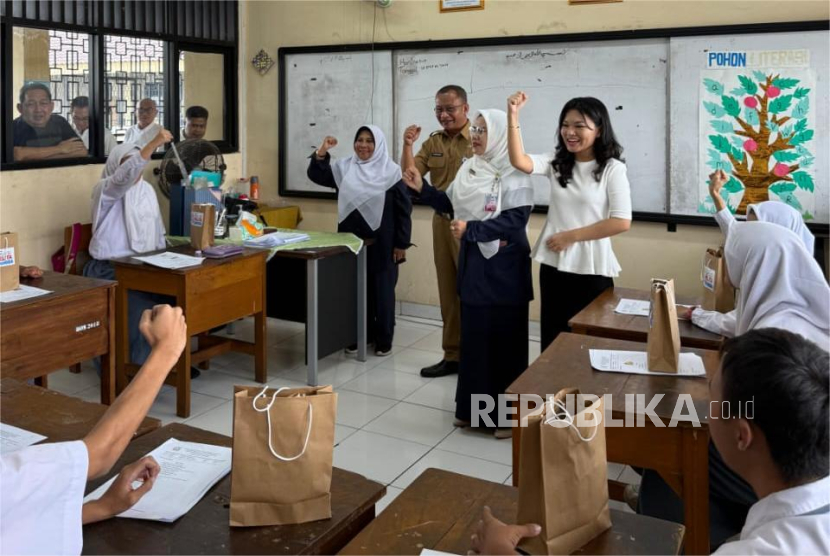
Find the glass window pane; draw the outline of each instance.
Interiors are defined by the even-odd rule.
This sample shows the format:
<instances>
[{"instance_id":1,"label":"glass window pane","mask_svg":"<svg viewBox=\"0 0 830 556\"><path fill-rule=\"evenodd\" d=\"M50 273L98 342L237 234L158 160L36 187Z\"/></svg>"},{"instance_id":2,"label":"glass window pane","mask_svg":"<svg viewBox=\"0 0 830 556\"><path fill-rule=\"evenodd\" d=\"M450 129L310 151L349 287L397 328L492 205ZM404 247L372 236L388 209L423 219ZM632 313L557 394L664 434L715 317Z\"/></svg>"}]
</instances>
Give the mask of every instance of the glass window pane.
<instances>
[{"instance_id":1,"label":"glass window pane","mask_svg":"<svg viewBox=\"0 0 830 556\"><path fill-rule=\"evenodd\" d=\"M129 141L144 145L153 138L164 121L164 42L150 39L116 36L105 36L105 121L118 142Z\"/></svg>"},{"instance_id":2,"label":"glass window pane","mask_svg":"<svg viewBox=\"0 0 830 556\"><path fill-rule=\"evenodd\" d=\"M210 140L221 140L225 138L224 121L225 98L224 93L224 54L181 51L179 60L180 80L180 120L181 132L180 136L182 140L191 138ZM191 117L187 117L189 109Z\"/></svg>"},{"instance_id":3,"label":"glass window pane","mask_svg":"<svg viewBox=\"0 0 830 556\"><path fill-rule=\"evenodd\" d=\"M14 135L14 161L25 161L83 157L88 156L88 118L84 127L83 118L78 119L78 127L71 125L73 100L87 97L89 88L89 35L62 31L15 27L13 35L13 93L16 97L16 117L13 123Z\"/></svg>"}]
</instances>

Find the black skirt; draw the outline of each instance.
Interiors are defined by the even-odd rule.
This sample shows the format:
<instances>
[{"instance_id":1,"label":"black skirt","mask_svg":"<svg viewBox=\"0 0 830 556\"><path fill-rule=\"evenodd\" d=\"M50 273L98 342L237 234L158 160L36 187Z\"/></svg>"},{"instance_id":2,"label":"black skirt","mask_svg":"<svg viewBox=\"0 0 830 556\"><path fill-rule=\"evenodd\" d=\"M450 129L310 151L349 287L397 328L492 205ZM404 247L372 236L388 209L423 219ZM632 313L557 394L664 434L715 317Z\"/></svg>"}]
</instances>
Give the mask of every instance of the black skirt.
<instances>
[{"instance_id":1,"label":"black skirt","mask_svg":"<svg viewBox=\"0 0 830 556\"><path fill-rule=\"evenodd\" d=\"M456 418L466 421L471 421L472 410L471 395L478 394L491 396L496 403L489 415L494 424L498 426L498 394L504 394L506 389L528 366L528 304L499 306L478 306L461 303L461 352L456 399ZM484 408L483 402L478 402L478 407Z\"/></svg>"}]
</instances>

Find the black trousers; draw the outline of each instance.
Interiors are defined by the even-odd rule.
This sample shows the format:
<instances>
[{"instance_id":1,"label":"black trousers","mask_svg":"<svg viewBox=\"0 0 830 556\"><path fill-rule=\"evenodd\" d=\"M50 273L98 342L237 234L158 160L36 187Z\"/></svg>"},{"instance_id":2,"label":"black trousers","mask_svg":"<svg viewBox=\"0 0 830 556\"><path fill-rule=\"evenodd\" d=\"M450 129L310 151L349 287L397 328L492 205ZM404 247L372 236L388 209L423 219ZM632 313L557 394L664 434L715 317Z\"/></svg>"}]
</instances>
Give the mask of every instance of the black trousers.
<instances>
[{"instance_id":1,"label":"black trousers","mask_svg":"<svg viewBox=\"0 0 830 556\"><path fill-rule=\"evenodd\" d=\"M551 266L542 264L540 271L541 315L541 350L545 350L561 332L570 332L568 321L588 305L605 290L614 286L613 278L597 275L587 275L562 272Z\"/></svg>"},{"instance_id":2,"label":"black trousers","mask_svg":"<svg viewBox=\"0 0 830 556\"><path fill-rule=\"evenodd\" d=\"M376 349L386 349L392 346L395 323L395 290L398 277L398 265L391 265L381 270L367 273L367 340L375 344Z\"/></svg>"}]
</instances>

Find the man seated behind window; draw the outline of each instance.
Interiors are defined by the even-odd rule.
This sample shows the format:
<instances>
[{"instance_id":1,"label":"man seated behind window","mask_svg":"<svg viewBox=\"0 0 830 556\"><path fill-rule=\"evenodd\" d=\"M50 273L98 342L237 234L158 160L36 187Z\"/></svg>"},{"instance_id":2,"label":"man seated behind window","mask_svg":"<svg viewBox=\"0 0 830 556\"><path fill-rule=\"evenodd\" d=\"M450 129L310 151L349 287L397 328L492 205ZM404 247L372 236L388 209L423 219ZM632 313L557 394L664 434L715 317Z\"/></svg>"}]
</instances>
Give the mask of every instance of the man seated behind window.
<instances>
[{"instance_id":1,"label":"man seated behind window","mask_svg":"<svg viewBox=\"0 0 830 556\"><path fill-rule=\"evenodd\" d=\"M89 98L86 96L77 96L71 102L71 113L72 127L83 142L84 146L89 150ZM104 127L104 139L105 155L108 155L115 146L117 146L117 142L110 130Z\"/></svg>"},{"instance_id":2,"label":"man seated behind window","mask_svg":"<svg viewBox=\"0 0 830 556\"><path fill-rule=\"evenodd\" d=\"M182 140L197 139L203 139L205 135L209 114L207 109L201 106L195 105L187 108L185 116L186 118L186 126L182 129L181 136Z\"/></svg>"},{"instance_id":3,"label":"man seated behind window","mask_svg":"<svg viewBox=\"0 0 830 556\"><path fill-rule=\"evenodd\" d=\"M84 145L65 118L53 113L54 105L49 87L43 83L33 82L24 85L20 91L18 109L20 116L13 121L14 161L23 161L81 157L88 156L88 152Z\"/></svg>"},{"instance_id":4,"label":"man seated behind window","mask_svg":"<svg viewBox=\"0 0 830 556\"><path fill-rule=\"evenodd\" d=\"M140 148L142 148L156 137L161 129L163 129L161 125L155 122L158 112L156 102L149 98L144 98L139 103L136 110L137 123L131 127L127 129L123 142L126 143L134 143Z\"/></svg>"}]
</instances>

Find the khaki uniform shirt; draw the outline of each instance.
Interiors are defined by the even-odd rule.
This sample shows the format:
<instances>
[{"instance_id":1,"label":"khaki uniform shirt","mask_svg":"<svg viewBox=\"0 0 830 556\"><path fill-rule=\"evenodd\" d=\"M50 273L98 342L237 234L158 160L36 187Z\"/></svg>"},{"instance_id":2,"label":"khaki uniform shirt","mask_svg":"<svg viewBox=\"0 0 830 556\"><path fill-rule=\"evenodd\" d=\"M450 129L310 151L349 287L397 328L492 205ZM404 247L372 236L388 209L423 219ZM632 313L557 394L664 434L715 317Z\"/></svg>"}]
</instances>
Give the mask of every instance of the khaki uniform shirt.
<instances>
[{"instance_id":1,"label":"khaki uniform shirt","mask_svg":"<svg viewBox=\"0 0 830 556\"><path fill-rule=\"evenodd\" d=\"M443 129L431 133L428 139L423 144L414 158L416 167L423 176L429 173L429 182L437 189L445 191L453 181L464 160L471 158L473 154L470 139L469 120L461 132L451 138Z\"/></svg>"}]
</instances>

